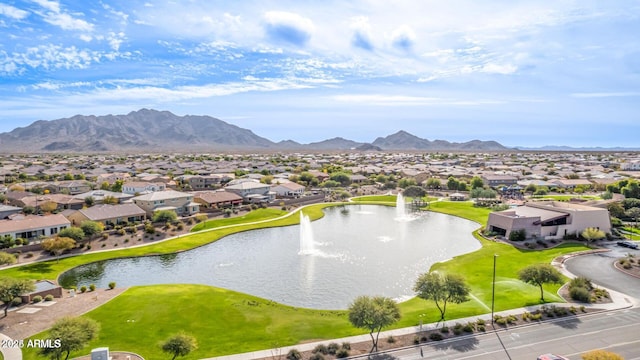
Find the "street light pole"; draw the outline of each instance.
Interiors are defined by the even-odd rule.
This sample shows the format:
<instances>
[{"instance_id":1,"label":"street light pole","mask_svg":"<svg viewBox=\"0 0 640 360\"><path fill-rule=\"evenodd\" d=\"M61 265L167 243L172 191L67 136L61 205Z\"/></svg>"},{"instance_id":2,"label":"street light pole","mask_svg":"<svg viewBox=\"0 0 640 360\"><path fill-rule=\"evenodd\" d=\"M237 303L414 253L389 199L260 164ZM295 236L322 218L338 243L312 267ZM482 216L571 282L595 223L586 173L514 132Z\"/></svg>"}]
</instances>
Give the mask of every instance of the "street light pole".
<instances>
[{"instance_id":1,"label":"street light pole","mask_svg":"<svg viewBox=\"0 0 640 360\"><path fill-rule=\"evenodd\" d=\"M492 296L491 315L491 319L492 329L494 325L494 313L495 293L495 289L496 269L496 260L498 256L498 254L494 254L493 261L493 271L492 292Z\"/></svg>"}]
</instances>

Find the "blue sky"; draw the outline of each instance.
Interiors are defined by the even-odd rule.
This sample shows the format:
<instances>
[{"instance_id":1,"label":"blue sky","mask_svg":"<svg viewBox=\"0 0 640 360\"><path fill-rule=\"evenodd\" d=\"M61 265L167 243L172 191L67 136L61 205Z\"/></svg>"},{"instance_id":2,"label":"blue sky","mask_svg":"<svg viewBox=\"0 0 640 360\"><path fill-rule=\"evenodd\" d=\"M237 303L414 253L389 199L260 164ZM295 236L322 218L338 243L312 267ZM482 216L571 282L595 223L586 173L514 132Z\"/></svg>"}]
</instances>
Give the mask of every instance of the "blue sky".
<instances>
[{"instance_id":1,"label":"blue sky","mask_svg":"<svg viewBox=\"0 0 640 360\"><path fill-rule=\"evenodd\" d=\"M0 7L0 133L41 120L49 120L76 115L123 114L146 107L180 114L210 115L275 141L290 139L304 143L339 137L365 142L403 130L424 138L454 141L495 140L507 146L567 145L572 146L639 147L640 123L640 1L462 1L365 0L337 1L140 1L134 0L98 1L2 0Z\"/></svg>"}]
</instances>

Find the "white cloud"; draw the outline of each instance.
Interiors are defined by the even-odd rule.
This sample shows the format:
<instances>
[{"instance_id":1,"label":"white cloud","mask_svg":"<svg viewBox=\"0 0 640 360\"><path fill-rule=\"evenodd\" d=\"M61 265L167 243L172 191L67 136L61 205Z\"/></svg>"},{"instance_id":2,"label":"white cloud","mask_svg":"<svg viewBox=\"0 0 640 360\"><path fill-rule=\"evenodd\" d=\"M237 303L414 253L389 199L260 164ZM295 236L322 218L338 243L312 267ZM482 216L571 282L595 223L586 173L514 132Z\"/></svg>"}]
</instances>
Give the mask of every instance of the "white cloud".
<instances>
[{"instance_id":1,"label":"white cloud","mask_svg":"<svg viewBox=\"0 0 640 360\"><path fill-rule=\"evenodd\" d=\"M304 46L310 39L314 31L314 26L312 21L295 13L279 11L269 11L264 14L265 27L264 25L265 31L269 38L278 42L282 42L299 46Z\"/></svg>"},{"instance_id":2,"label":"white cloud","mask_svg":"<svg viewBox=\"0 0 640 360\"><path fill-rule=\"evenodd\" d=\"M487 73L491 73L507 75L515 73L517 71L517 67L511 64L505 64L499 65L501 64L488 63L490 64L486 64L482 67L481 71Z\"/></svg>"},{"instance_id":3,"label":"white cloud","mask_svg":"<svg viewBox=\"0 0 640 360\"><path fill-rule=\"evenodd\" d=\"M402 25L402 26L396 29L392 32L391 37L392 45L397 48L406 51L410 51L413 47L416 40L416 35L412 28L406 25Z\"/></svg>"},{"instance_id":4,"label":"white cloud","mask_svg":"<svg viewBox=\"0 0 640 360\"><path fill-rule=\"evenodd\" d=\"M353 17L351 25L353 32L351 43L356 47L361 48L367 50L373 50L374 46L371 33L371 26L367 17L363 16Z\"/></svg>"},{"instance_id":5,"label":"white cloud","mask_svg":"<svg viewBox=\"0 0 640 360\"><path fill-rule=\"evenodd\" d=\"M490 105L504 104L506 102L502 100L478 99L470 100L434 97L395 95L371 94L352 94L348 95L342 95L332 96L331 99L341 102L352 103L362 103L370 105L385 106L440 106L444 105L457 106L467 106Z\"/></svg>"},{"instance_id":6,"label":"white cloud","mask_svg":"<svg viewBox=\"0 0 640 360\"><path fill-rule=\"evenodd\" d=\"M38 4L42 7L56 13L60 13L60 3L56 1L42 0L33 0L34 2Z\"/></svg>"},{"instance_id":7,"label":"white cloud","mask_svg":"<svg viewBox=\"0 0 640 360\"><path fill-rule=\"evenodd\" d=\"M68 14L64 13L47 13L43 20L49 23L57 26L64 30L92 31L94 27L93 25L81 19L77 19Z\"/></svg>"},{"instance_id":8,"label":"white cloud","mask_svg":"<svg viewBox=\"0 0 640 360\"><path fill-rule=\"evenodd\" d=\"M0 15L2 15L15 19L20 20L26 18L29 14L29 12L25 11L9 5L0 3Z\"/></svg>"}]
</instances>

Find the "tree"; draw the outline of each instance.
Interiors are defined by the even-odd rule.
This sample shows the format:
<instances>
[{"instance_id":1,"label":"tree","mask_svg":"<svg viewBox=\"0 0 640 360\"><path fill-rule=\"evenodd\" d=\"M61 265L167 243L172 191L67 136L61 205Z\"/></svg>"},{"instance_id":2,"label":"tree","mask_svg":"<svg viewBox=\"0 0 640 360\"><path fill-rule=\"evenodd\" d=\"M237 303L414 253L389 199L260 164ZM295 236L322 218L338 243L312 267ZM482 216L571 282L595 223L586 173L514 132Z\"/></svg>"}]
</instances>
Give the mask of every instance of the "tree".
<instances>
[{"instance_id":1,"label":"tree","mask_svg":"<svg viewBox=\"0 0 640 360\"><path fill-rule=\"evenodd\" d=\"M543 285L549 283L555 283L557 284L562 282L562 274L552 266L549 264L535 264L523 268L518 274L518 278L523 282L539 286L540 290L541 299L544 303L543 289Z\"/></svg>"},{"instance_id":2,"label":"tree","mask_svg":"<svg viewBox=\"0 0 640 360\"><path fill-rule=\"evenodd\" d=\"M26 215L35 214L36 212L36 211L35 207L27 205L23 207L23 213Z\"/></svg>"},{"instance_id":3,"label":"tree","mask_svg":"<svg viewBox=\"0 0 640 360\"><path fill-rule=\"evenodd\" d=\"M422 187L413 185L414 186L408 186L403 192L404 196L418 198L420 198L426 195L425 191Z\"/></svg>"},{"instance_id":4,"label":"tree","mask_svg":"<svg viewBox=\"0 0 640 360\"><path fill-rule=\"evenodd\" d=\"M479 188L483 188L484 186L484 182L481 177L475 176L471 179L470 184L471 188L474 189Z\"/></svg>"},{"instance_id":5,"label":"tree","mask_svg":"<svg viewBox=\"0 0 640 360\"><path fill-rule=\"evenodd\" d=\"M529 192L532 195L536 192L537 188L537 186L535 184L531 183L527 185L524 190L525 192Z\"/></svg>"},{"instance_id":6,"label":"tree","mask_svg":"<svg viewBox=\"0 0 640 360\"><path fill-rule=\"evenodd\" d=\"M58 204L52 201L46 201L38 205L39 209L46 213L50 213L57 209L58 205Z\"/></svg>"},{"instance_id":7,"label":"tree","mask_svg":"<svg viewBox=\"0 0 640 360\"><path fill-rule=\"evenodd\" d=\"M104 226L102 223L94 221L86 220L88 221L83 221L80 226L80 228L83 232L85 236L92 237L99 234L104 230Z\"/></svg>"},{"instance_id":8,"label":"tree","mask_svg":"<svg viewBox=\"0 0 640 360\"><path fill-rule=\"evenodd\" d=\"M353 326L369 330L372 341L372 348L370 353L377 351L378 339L379 334L382 328L393 324L400 319L400 314L399 307L393 299L379 296L374 297L364 296L359 296L350 305L348 311L349 320ZM376 334L374 338L374 331Z\"/></svg>"},{"instance_id":9,"label":"tree","mask_svg":"<svg viewBox=\"0 0 640 360\"><path fill-rule=\"evenodd\" d=\"M403 178L398 181L398 186L401 188L405 189L410 186L416 186L417 184L416 180L412 178Z\"/></svg>"},{"instance_id":10,"label":"tree","mask_svg":"<svg viewBox=\"0 0 640 360\"><path fill-rule=\"evenodd\" d=\"M97 336L100 328L98 323L94 320L88 318L78 317L64 317L55 322L49 331L49 337L60 341L60 346L56 347L45 347L40 350L40 354L56 360L64 359L68 359L71 352L79 350L83 348L92 340Z\"/></svg>"},{"instance_id":11,"label":"tree","mask_svg":"<svg viewBox=\"0 0 640 360\"><path fill-rule=\"evenodd\" d=\"M606 235L603 231L596 228L590 227L584 230L581 234L581 235L585 240L590 241L594 241L602 239L606 237Z\"/></svg>"},{"instance_id":12,"label":"tree","mask_svg":"<svg viewBox=\"0 0 640 360\"><path fill-rule=\"evenodd\" d=\"M8 313L8 308L11 306L13 299L25 293L31 292L35 290L35 285L32 280L24 279L18 279L5 277L0 279L0 299L4 304L4 316L6 317Z\"/></svg>"},{"instance_id":13,"label":"tree","mask_svg":"<svg viewBox=\"0 0 640 360\"><path fill-rule=\"evenodd\" d=\"M81 228L77 227L69 227L71 228L66 228L60 231L58 234L59 237L67 237L72 239L76 241L80 241L84 239L85 235L84 231Z\"/></svg>"},{"instance_id":14,"label":"tree","mask_svg":"<svg viewBox=\"0 0 640 360\"><path fill-rule=\"evenodd\" d=\"M432 300L440 312L441 318L441 322L445 320L446 307L449 302L457 304L469 301L469 288L462 277L456 274L443 274L436 272L428 272L419 276L414 286L414 290L417 294L417 296L425 300Z\"/></svg>"},{"instance_id":15,"label":"tree","mask_svg":"<svg viewBox=\"0 0 640 360\"><path fill-rule=\"evenodd\" d=\"M54 237L50 238L44 240L41 244L42 248L53 253L57 256L59 262L59 255L63 252L74 248L77 242L73 239L68 237Z\"/></svg>"},{"instance_id":16,"label":"tree","mask_svg":"<svg viewBox=\"0 0 640 360\"><path fill-rule=\"evenodd\" d=\"M350 177L349 174L342 172L334 172L336 173L332 173L329 179L336 182L340 183L340 185L344 186L349 185L350 181Z\"/></svg>"},{"instance_id":17,"label":"tree","mask_svg":"<svg viewBox=\"0 0 640 360\"><path fill-rule=\"evenodd\" d=\"M119 203L119 201L116 197L109 195L108 195L104 197L102 203L105 204L110 205L114 205Z\"/></svg>"},{"instance_id":18,"label":"tree","mask_svg":"<svg viewBox=\"0 0 640 360\"><path fill-rule=\"evenodd\" d=\"M123 180L116 180L112 186L111 186L110 190L114 192L122 192L123 182Z\"/></svg>"},{"instance_id":19,"label":"tree","mask_svg":"<svg viewBox=\"0 0 640 360\"><path fill-rule=\"evenodd\" d=\"M105 181L101 183L100 188L102 190L110 190L111 186L109 182Z\"/></svg>"},{"instance_id":20,"label":"tree","mask_svg":"<svg viewBox=\"0 0 640 360\"><path fill-rule=\"evenodd\" d=\"M95 203L95 199L91 196L86 196L84 200L85 204L89 207L93 206Z\"/></svg>"},{"instance_id":21,"label":"tree","mask_svg":"<svg viewBox=\"0 0 640 360\"><path fill-rule=\"evenodd\" d=\"M447 184L447 188L450 190L457 190L459 186L459 181L455 178L451 176L448 179Z\"/></svg>"},{"instance_id":22,"label":"tree","mask_svg":"<svg viewBox=\"0 0 640 360\"><path fill-rule=\"evenodd\" d=\"M156 211L153 216L152 221L156 223L160 223L173 222L177 220L177 215L174 211L168 210L159 210L161 211Z\"/></svg>"},{"instance_id":23,"label":"tree","mask_svg":"<svg viewBox=\"0 0 640 360\"><path fill-rule=\"evenodd\" d=\"M15 256L6 252L0 252L0 265L8 265L13 264L17 261Z\"/></svg>"},{"instance_id":24,"label":"tree","mask_svg":"<svg viewBox=\"0 0 640 360\"><path fill-rule=\"evenodd\" d=\"M581 356L583 360L624 360L624 358L620 355L619 354L603 350L593 350L586 353Z\"/></svg>"},{"instance_id":25,"label":"tree","mask_svg":"<svg viewBox=\"0 0 640 360\"><path fill-rule=\"evenodd\" d=\"M619 203L618 202L614 202L607 205L607 208L609 212L610 216L614 217L619 218L625 217L625 210L623 206Z\"/></svg>"},{"instance_id":26,"label":"tree","mask_svg":"<svg viewBox=\"0 0 640 360\"><path fill-rule=\"evenodd\" d=\"M432 189L430 190L436 189L440 189L442 186L440 179L432 177L427 180L426 185L427 189Z\"/></svg>"},{"instance_id":27,"label":"tree","mask_svg":"<svg viewBox=\"0 0 640 360\"><path fill-rule=\"evenodd\" d=\"M179 356L186 356L191 352L197 349L197 342L195 338L191 336L184 333L180 333L171 337L164 342L161 347L163 351L172 355L173 355L172 360Z\"/></svg>"}]
</instances>

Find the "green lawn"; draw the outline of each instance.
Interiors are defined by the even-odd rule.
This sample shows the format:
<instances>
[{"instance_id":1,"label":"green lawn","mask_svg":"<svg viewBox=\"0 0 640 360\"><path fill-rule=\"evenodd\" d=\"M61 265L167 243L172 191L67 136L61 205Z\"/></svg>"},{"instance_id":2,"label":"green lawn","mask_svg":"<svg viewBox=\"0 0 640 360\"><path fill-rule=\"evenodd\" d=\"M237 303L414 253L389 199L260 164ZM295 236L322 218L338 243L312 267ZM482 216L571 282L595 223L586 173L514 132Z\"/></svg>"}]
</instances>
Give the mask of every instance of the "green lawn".
<instances>
[{"instance_id":1,"label":"green lawn","mask_svg":"<svg viewBox=\"0 0 640 360\"><path fill-rule=\"evenodd\" d=\"M374 195L370 196L364 196L356 197L352 198L352 201L357 202L386 202L395 204L396 200L396 195Z\"/></svg>"},{"instance_id":2,"label":"green lawn","mask_svg":"<svg viewBox=\"0 0 640 360\"><path fill-rule=\"evenodd\" d=\"M191 230L191 232L195 232L204 230L213 229L218 227L234 225L250 222L262 221L276 218L287 214L287 211L266 208L268 209L260 209L254 210L242 216L233 217L206 221L195 225Z\"/></svg>"},{"instance_id":3,"label":"green lawn","mask_svg":"<svg viewBox=\"0 0 640 360\"><path fill-rule=\"evenodd\" d=\"M227 290L195 285L160 285L156 286L133 287L112 301L85 315L101 322L101 336L81 353L98 346L109 346L111 350L127 350L136 352L149 359L164 358L157 344L180 329L198 338L199 350L185 359L194 359L295 344L312 340L341 337L364 332L351 327L344 311L322 311L289 307L266 300ZM515 308L539 303L539 289L516 280L518 270L529 264L549 262L558 255L588 249L580 244L571 244L541 251L519 250L505 244L479 239L483 246L480 250L434 265L431 269L446 272L455 272L465 277L471 289L472 300L460 305L448 305L447 320L490 312L494 253L497 254L495 311ZM255 225L240 225L192 235L152 247L126 250L120 256L139 256L147 253L170 252L217 239L229 233L261 227L290 225L299 222L299 217L295 214L287 218ZM2 271L1 275L35 278L54 276L63 270L102 256L114 257L113 253L80 256L47 263L30 265L21 268ZM401 303L402 318L394 327L415 326L421 320L425 323L436 321L439 315L433 304L417 298ZM455 202L443 201L430 204L431 210L467 218L482 223L486 222L490 210L475 207L469 202ZM330 204L321 204L305 208L304 213L315 219L322 216L322 209ZM561 301L556 295L559 285L545 286L545 300L550 301ZM24 359L35 359L34 351L27 350ZM45 338L46 334L39 334L37 338Z\"/></svg>"},{"instance_id":4,"label":"green lawn","mask_svg":"<svg viewBox=\"0 0 640 360\"><path fill-rule=\"evenodd\" d=\"M148 359L166 359L170 357L162 353L158 344L173 334L183 331L196 337L199 349L183 359L195 359L294 344L307 339L328 339L338 336L349 336L360 332L350 326L345 311L325 311L295 308L282 305L266 300L227 290L200 285L163 285L155 286L132 287L110 302L84 315L101 323L100 336L82 351L75 353L70 357L86 354L91 348L108 346L111 351L122 350L135 352ZM24 349L24 359L38 359L35 349ZM46 332L33 338L47 338ZM81 294L77 296L92 296L89 294Z\"/></svg>"}]
</instances>

